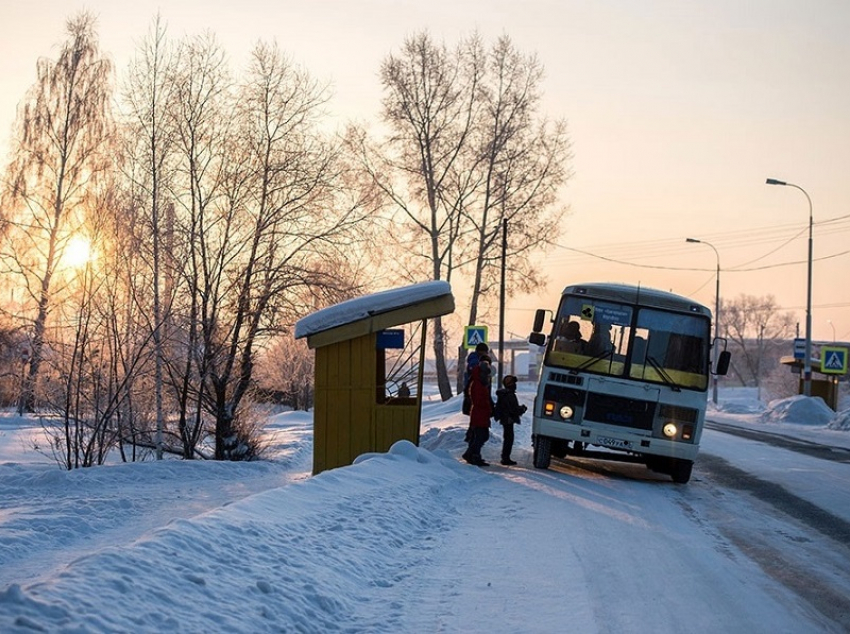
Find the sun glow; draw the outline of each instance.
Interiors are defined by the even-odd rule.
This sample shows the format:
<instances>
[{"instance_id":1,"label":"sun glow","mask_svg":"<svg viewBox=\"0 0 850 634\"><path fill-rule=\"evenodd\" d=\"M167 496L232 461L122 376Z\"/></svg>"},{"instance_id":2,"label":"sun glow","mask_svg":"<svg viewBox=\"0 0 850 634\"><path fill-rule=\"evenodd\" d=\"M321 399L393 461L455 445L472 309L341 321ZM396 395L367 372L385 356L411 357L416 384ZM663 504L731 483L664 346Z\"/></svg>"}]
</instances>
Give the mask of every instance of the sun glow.
<instances>
[{"instance_id":1,"label":"sun glow","mask_svg":"<svg viewBox=\"0 0 850 634\"><path fill-rule=\"evenodd\" d=\"M65 265L71 268L77 268L85 266L93 257L90 241L84 237L76 236L70 239L65 248L63 256L63 261Z\"/></svg>"}]
</instances>

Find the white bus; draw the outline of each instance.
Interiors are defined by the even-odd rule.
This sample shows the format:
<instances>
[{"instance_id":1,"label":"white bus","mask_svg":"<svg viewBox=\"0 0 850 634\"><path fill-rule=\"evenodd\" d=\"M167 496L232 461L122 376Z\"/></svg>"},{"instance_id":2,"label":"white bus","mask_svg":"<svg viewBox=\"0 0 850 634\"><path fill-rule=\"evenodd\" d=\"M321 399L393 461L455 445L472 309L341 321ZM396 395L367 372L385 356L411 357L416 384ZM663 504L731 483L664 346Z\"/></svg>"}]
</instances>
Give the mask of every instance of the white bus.
<instances>
[{"instance_id":1,"label":"white bus","mask_svg":"<svg viewBox=\"0 0 850 634\"><path fill-rule=\"evenodd\" d=\"M569 454L595 458L645 463L650 470L670 475L677 484L689 482L703 428L710 374L726 374L730 358L729 352L718 347L726 341L711 339L711 310L689 299L667 292L621 284L591 283L568 286L563 292L558 310L551 318L552 328L548 340L542 332L547 315L552 311L538 310L529 342L546 347L534 404L532 434L534 467L548 469L552 456L563 458Z\"/></svg>"}]
</instances>

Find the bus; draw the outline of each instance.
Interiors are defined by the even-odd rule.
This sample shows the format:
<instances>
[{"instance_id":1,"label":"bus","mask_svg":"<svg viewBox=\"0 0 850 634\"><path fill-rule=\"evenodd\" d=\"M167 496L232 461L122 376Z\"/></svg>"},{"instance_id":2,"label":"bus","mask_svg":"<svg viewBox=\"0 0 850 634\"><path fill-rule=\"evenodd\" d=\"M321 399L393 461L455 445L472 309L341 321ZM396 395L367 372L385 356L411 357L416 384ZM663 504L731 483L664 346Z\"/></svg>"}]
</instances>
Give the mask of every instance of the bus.
<instances>
[{"instance_id":1,"label":"bus","mask_svg":"<svg viewBox=\"0 0 850 634\"><path fill-rule=\"evenodd\" d=\"M710 375L726 375L731 357L724 339L711 339L711 310L693 300L668 292L624 284L589 283L568 286L563 292L557 312L537 310L529 342L545 348L532 417L533 466L548 470L552 456L562 459L568 455L643 463L652 471L669 475L676 484L689 482L704 424ZM542 332L548 315L552 326L548 337Z\"/></svg>"}]
</instances>

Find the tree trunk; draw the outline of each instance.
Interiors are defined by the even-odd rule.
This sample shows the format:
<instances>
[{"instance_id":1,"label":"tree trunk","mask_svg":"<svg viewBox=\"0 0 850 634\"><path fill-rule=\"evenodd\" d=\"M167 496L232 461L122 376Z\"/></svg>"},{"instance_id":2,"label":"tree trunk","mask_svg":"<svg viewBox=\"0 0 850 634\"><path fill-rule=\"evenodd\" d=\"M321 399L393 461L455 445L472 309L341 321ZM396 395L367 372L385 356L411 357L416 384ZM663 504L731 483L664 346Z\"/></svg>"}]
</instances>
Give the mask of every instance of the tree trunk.
<instances>
[{"instance_id":1,"label":"tree trunk","mask_svg":"<svg viewBox=\"0 0 850 634\"><path fill-rule=\"evenodd\" d=\"M438 387L442 401L450 399L453 395L448 374L445 352L445 335L441 317L434 318L434 350Z\"/></svg>"}]
</instances>

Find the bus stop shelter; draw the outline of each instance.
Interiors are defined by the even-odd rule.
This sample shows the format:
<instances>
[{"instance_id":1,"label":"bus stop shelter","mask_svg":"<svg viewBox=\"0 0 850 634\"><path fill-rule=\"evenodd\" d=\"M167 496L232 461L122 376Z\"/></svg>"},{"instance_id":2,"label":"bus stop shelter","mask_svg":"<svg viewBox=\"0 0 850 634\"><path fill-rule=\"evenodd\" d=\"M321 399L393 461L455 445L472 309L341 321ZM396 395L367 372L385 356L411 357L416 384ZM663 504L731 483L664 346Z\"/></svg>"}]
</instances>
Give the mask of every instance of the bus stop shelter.
<instances>
[{"instance_id":1,"label":"bus stop shelter","mask_svg":"<svg viewBox=\"0 0 850 634\"><path fill-rule=\"evenodd\" d=\"M828 406L835 411L838 411L839 391L839 376L835 373L825 373L817 371L821 364L819 359L813 359L811 367L813 376L810 383L811 396L821 397ZM802 375L804 367L804 360L790 356L784 356L780 358L780 363L790 368L793 373ZM799 380L799 394L804 394L804 382L802 376ZM821 374L822 378L816 378L816 374Z\"/></svg>"},{"instance_id":2,"label":"bus stop shelter","mask_svg":"<svg viewBox=\"0 0 850 634\"><path fill-rule=\"evenodd\" d=\"M315 373L313 474L352 463L357 456L370 452L385 452L398 440L406 439L418 445L419 437L427 320L453 312L455 306L450 284L435 280L358 297L315 312L298 321L295 328L295 339L306 338L309 349L315 350Z\"/></svg>"}]
</instances>

